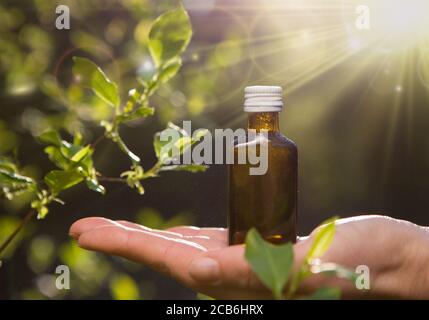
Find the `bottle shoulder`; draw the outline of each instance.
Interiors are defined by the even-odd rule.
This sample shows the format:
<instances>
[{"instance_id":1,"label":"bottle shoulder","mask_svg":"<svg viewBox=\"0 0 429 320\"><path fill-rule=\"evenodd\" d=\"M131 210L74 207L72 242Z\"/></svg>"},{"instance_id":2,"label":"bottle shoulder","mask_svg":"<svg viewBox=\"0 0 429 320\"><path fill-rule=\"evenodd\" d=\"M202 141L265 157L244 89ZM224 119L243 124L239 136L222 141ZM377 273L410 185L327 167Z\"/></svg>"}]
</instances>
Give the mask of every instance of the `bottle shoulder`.
<instances>
[{"instance_id":1,"label":"bottle shoulder","mask_svg":"<svg viewBox=\"0 0 429 320\"><path fill-rule=\"evenodd\" d=\"M285 145L295 149L297 148L296 143L292 140L280 132L276 132L272 134L271 140Z\"/></svg>"}]
</instances>

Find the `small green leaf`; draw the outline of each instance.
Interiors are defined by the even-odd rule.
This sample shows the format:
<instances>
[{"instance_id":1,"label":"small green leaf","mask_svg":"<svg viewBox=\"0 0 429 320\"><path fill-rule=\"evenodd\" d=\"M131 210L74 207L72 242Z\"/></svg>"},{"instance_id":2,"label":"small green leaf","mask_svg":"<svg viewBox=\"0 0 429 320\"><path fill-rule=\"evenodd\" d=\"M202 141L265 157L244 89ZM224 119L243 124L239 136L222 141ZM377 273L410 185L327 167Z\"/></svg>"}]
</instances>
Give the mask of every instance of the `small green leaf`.
<instances>
[{"instance_id":1,"label":"small green leaf","mask_svg":"<svg viewBox=\"0 0 429 320\"><path fill-rule=\"evenodd\" d=\"M200 141L201 139L202 138L210 131L206 129L200 129L194 133L193 140L194 143Z\"/></svg>"},{"instance_id":2,"label":"small green leaf","mask_svg":"<svg viewBox=\"0 0 429 320\"><path fill-rule=\"evenodd\" d=\"M57 194L62 191L67 189L79 183L83 180L83 174L78 170L73 170L65 171L55 170L50 172L45 176L44 180L51 190L53 194Z\"/></svg>"},{"instance_id":3,"label":"small green leaf","mask_svg":"<svg viewBox=\"0 0 429 320\"><path fill-rule=\"evenodd\" d=\"M86 180L87 187L91 190L102 194L105 194L106 190L105 190L104 186L100 185L97 179L93 178Z\"/></svg>"},{"instance_id":4,"label":"small green leaf","mask_svg":"<svg viewBox=\"0 0 429 320\"><path fill-rule=\"evenodd\" d=\"M162 132L160 133L155 134L154 141L154 147L155 153L160 162L163 163L170 157L170 151L173 147L167 148L169 149L166 148L167 144L171 144L174 142L170 141L162 141L161 138Z\"/></svg>"},{"instance_id":5,"label":"small green leaf","mask_svg":"<svg viewBox=\"0 0 429 320\"><path fill-rule=\"evenodd\" d=\"M49 146L45 148L44 151L48 156L48 157L55 165L61 169L67 169L68 165L68 159L65 158L57 147L53 146Z\"/></svg>"},{"instance_id":6,"label":"small green leaf","mask_svg":"<svg viewBox=\"0 0 429 320\"><path fill-rule=\"evenodd\" d=\"M186 152L191 146L193 142L192 138L187 136L185 136L180 138L174 143L172 153L173 158L174 157L176 157Z\"/></svg>"},{"instance_id":7,"label":"small green leaf","mask_svg":"<svg viewBox=\"0 0 429 320\"><path fill-rule=\"evenodd\" d=\"M74 162L78 163L83 160L86 156L91 153L92 150L90 145L87 145L87 146L81 149L72 156L70 160Z\"/></svg>"},{"instance_id":8,"label":"small green leaf","mask_svg":"<svg viewBox=\"0 0 429 320\"><path fill-rule=\"evenodd\" d=\"M176 125L170 122L165 130L161 132L156 134L154 138L154 149L157 157L160 162L164 164L170 160L178 157L187 151L191 146L200 141L201 138L208 133L208 129L201 129L197 131L194 135L194 137L190 137L188 133L183 129ZM161 136L165 137L167 141L161 141Z\"/></svg>"},{"instance_id":9,"label":"small green leaf","mask_svg":"<svg viewBox=\"0 0 429 320\"><path fill-rule=\"evenodd\" d=\"M18 170L15 164L7 158L3 157L1 157L0 160L0 169L3 169L9 172L17 172Z\"/></svg>"},{"instance_id":10,"label":"small green leaf","mask_svg":"<svg viewBox=\"0 0 429 320\"><path fill-rule=\"evenodd\" d=\"M161 83L165 83L167 82L177 74L180 69L182 65L182 60L179 58L173 60L169 63L163 67L158 76L158 81Z\"/></svg>"},{"instance_id":11,"label":"small green leaf","mask_svg":"<svg viewBox=\"0 0 429 320\"><path fill-rule=\"evenodd\" d=\"M207 170L208 168L208 166L204 165L190 164L188 165L178 165L162 166L160 169L160 171L185 171L195 173L199 172L203 172Z\"/></svg>"},{"instance_id":12,"label":"small green leaf","mask_svg":"<svg viewBox=\"0 0 429 320\"><path fill-rule=\"evenodd\" d=\"M288 280L293 263L293 249L292 244L274 245L265 241L255 229L251 229L246 236L246 246L245 257L253 270L261 281L263 283L272 291L275 298L277 299L281 299L283 290Z\"/></svg>"},{"instance_id":13,"label":"small green leaf","mask_svg":"<svg viewBox=\"0 0 429 320\"><path fill-rule=\"evenodd\" d=\"M18 174L18 173L6 170L7 169L0 168L0 185L5 186L11 186L15 184L26 185L32 185L34 184L34 180L28 177Z\"/></svg>"},{"instance_id":14,"label":"small green leaf","mask_svg":"<svg viewBox=\"0 0 429 320\"><path fill-rule=\"evenodd\" d=\"M84 86L89 88L93 90L96 95L102 99L107 103L114 107L118 107L120 103L120 99L118 89L116 84L112 82L98 66L90 60L85 58L77 57L73 57L74 63L73 69L73 73L80 83Z\"/></svg>"},{"instance_id":15,"label":"small green leaf","mask_svg":"<svg viewBox=\"0 0 429 320\"><path fill-rule=\"evenodd\" d=\"M160 159L160 154L163 144L164 146L166 142L161 141L160 138L160 133L156 133L154 137L153 144L154 150L157 158Z\"/></svg>"},{"instance_id":16,"label":"small green leaf","mask_svg":"<svg viewBox=\"0 0 429 320\"><path fill-rule=\"evenodd\" d=\"M57 99L61 99L64 95L64 91L59 85L57 79L53 76L45 76L41 82L41 91L48 96Z\"/></svg>"},{"instance_id":17,"label":"small green leaf","mask_svg":"<svg viewBox=\"0 0 429 320\"><path fill-rule=\"evenodd\" d=\"M83 142L83 137L81 133L77 132L76 132L73 137L73 145L76 145L81 146Z\"/></svg>"},{"instance_id":18,"label":"small green leaf","mask_svg":"<svg viewBox=\"0 0 429 320\"><path fill-rule=\"evenodd\" d=\"M328 220L321 224L323 225L317 229L314 238L312 245L308 253L307 252L306 260L311 262L312 260L317 259L324 255L329 248L334 238L336 229L335 224L337 217Z\"/></svg>"},{"instance_id":19,"label":"small green leaf","mask_svg":"<svg viewBox=\"0 0 429 320\"><path fill-rule=\"evenodd\" d=\"M306 300L339 300L341 297L341 293L340 289L336 288L330 288L322 287L310 295L301 299Z\"/></svg>"},{"instance_id":20,"label":"small green leaf","mask_svg":"<svg viewBox=\"0 0 429 320\"><path fill-rule=\"evenodd\" d=\"M142 106L144 107L140 107L133 111L129 113L122 114L117 117L119 123L120 122L125 122L138 119L144 117L152 116L155 112L154 108L150 107L146 107Z\"/></svg>"},{"instance_id":21,"label":"small green leaf","mask_svg":"<svg viewBox=\"0 0 429 320\"><path fill-rule=\"evenodd\" d=\"M170 121L167 125L167 129L165 130L172 129L176 131L182 136L188 137L189 135L187 131L171 122Z\"/></svg>"},{"instance_id":22,"label":"small green leaf","mask_svg":"<svg viewBox=\"0 0 429 320\"><path fill-rule=\"evenodd\" d=\"M158 17L152 26L149 35L149 50L156 65L160 66L179 56L186 48L190 41L192 34L192 29L188 14L181 5L179 8L165 13Z\"/></svg>"},{"instance_id":23,"label":"small green leaf","mask_svg":"<svg viewBox=\"0 0 429 320\"><path fill-rule=\"evenodd\" d=\"M52 130L42 133L38 138L38 140L46 144L50 144L56 146L56 147L60 147L62 144L62 140L58 132L53 130Z\"/></svg>"},{"instance_id":24,"label":"small green leaf","mask_svg":"<svg viewBox=\"0 0 429 320\"><path fill-rule=\"evenodd\" d=\"M38 213L37 218L38 219L44 219L49 212L49 209L45 206L41 206L37 208L36 208Z\"/></svg>"}]
</instances>

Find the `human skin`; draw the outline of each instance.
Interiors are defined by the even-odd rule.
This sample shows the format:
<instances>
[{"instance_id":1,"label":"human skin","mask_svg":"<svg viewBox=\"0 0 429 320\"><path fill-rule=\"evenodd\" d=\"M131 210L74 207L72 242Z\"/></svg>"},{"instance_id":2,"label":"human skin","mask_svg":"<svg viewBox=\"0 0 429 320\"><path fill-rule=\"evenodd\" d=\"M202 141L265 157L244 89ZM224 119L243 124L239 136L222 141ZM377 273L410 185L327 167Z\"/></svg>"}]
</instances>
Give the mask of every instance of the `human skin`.
<instances>
[{"instance_id":1,"label":"human skin","mask_svg":"<svg viewBox=\"0 0 429 320\"><path fill-rule=\"evenodd\" d=\"M175 279L187 287L217 299L271 299L270 293L260 282L244 258L244 245L228 246L227 230L222 228L201 228L186 226L176 227L165 230L157 230L126 221L117 221L96 217L89 217L77 221L70 227L70 234L82 248L124 257L150 267ZM429 229L412 223L383 216L372 215L336 220L336 233L332 244L321 260L340 264L353 270L359 265L367 265L370 271L370 290L358 290L355 285L348 280L319 275L313 275L301 285L299 292L303 294L310 293L321 287L337 287L341 289L343 299L374 298L429 299ZM298 269L311 245L314 231L308 237L302 238L294 245L294 270Z\"/></svg>"}]
</instances>

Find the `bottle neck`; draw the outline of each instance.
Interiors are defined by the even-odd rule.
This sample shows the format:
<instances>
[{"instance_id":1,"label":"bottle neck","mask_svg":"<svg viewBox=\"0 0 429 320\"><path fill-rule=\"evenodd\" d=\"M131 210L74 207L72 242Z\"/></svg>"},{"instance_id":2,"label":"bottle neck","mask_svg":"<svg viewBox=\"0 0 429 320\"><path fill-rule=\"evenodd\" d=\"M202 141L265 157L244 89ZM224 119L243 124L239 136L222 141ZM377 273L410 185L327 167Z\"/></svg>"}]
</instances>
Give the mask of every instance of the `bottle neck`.
<instances>
[{"instance_id":1,"label":"bottle neck","mask_svg":"<svg viewBox=\"0 0 429 320\"><path fill-rule=\"evenodd\" d=\"M250 112L248 118L248 129L261 130L265 130L273 132L275 132L279 131L279 113L277 112Z\"/></svg>"}]
</instances>

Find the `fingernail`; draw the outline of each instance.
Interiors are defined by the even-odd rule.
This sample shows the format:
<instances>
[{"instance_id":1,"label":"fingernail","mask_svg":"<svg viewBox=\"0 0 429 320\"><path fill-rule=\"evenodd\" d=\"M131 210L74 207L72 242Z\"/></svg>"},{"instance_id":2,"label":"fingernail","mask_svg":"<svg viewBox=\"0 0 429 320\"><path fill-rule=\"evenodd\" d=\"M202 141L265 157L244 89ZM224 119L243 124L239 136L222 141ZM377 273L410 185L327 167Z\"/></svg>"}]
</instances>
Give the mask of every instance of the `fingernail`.
<instances>
[{"instance_id":1,"label":"fingernail","mask_svg":"<svg viewBox=\"0 0 429 320\"><path fill-rule=\"evenodd\" d=\"M189 267L189 274L196 280L200 282L213 283L218 281L220 276L220 268L219 264L216 260L206 257L198 258L193 261Z\"/></svg>"}]
</instances>

